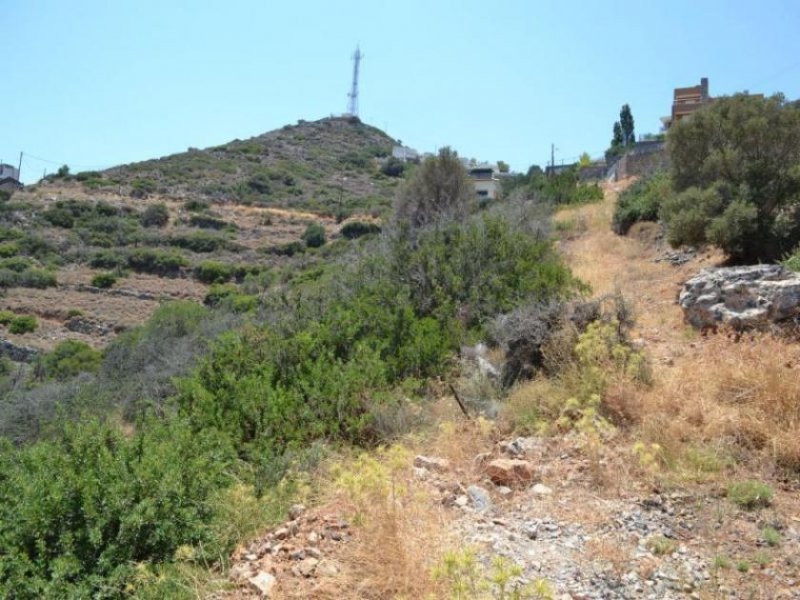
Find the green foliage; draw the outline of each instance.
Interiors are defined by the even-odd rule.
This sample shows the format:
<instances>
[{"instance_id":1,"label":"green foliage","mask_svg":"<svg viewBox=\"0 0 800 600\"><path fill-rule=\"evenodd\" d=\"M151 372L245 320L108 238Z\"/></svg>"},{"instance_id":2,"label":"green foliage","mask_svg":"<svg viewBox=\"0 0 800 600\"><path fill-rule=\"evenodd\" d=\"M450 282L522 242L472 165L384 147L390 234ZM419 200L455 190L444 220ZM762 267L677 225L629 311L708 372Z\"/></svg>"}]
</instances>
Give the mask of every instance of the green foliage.
<instances>
[{"instance_id":1,"label":"green foliage","mask_svg":"<svg viewBox=\"0 0 800 600\"><path fill-rule=\"evenodd\" d=\"M519 191L525 196L531 199L546 203L572 205L583 204L602 200L603 196L602 189L596 184L580 184L577 167L564 170L554 175L547 176L536 166L530 168L526 175L520 175L504 180L503 186L504 194L508 195L515 191Z\"/></svg>"},{"instance_id":2,"label":"green foliage","mask_svg":"<svg viewBox=\"0 0 800 600\"><path fill-rule=\"evenodd\" d=\"M212 215L204 214L197 214L191 216L189 221L190 225L201 228L206 229L222 230L223 229L235 229L236 226Z\"/></svg>"},{"instance_id":3,"label":"green foliage","mask_svg":"<svg viewBox=\"0 0 800 600\"><path fill-rule=\"evenodd\" d=\"M405 163L401 160L392 156L387 159L381 166L381 172L388 177L401 177L405 170Z\"/></svg>"},{"instance_id":4,"label":"green foliage","mask_svg":"<svg viewBox=\"0 0 800 600\"><path fill-rule=\"evenodd\" d=\"M800 199L800 106L787 102L780 94L769 98L741 94L719 99L671 127L667 137L674 185L679 194L664 203L661 214L667 225L669 241L674 245L710 243L720 246L734 261L747 262L770 261L782 257L800 243L800 220L796 217Z\"/></svg>"},{"instance_id":5,"label":"green foliage","mask_svg":"<svg viewBox=\"0 0 800 600\"><path fill-rule=\"evenodd\" d=\"M190 234L177 236L170 238L169 243L171 245L186 249L198 253L206 253L215 252L229 247L230 245L227 239L224 237L206 232L198 232Z\"/></svg>"},{"instance_id":6,"label":"green foliage","mask_svg":"<svg viewBox=\"0 0 800 600\"><path fill-rule=\"evenodd\" d=\"M184 202L184 207L187 211L196 212L207 210L209 206L208 202L202 200L196 199L192 199Z\"/></svg>"},{"instance_id":7,"label":"green foliage","mask_svg":"<svg viewBox=\"0 0 800 600\"><path fill-rule=\"evenodd\" d=\"M157 190L157 186L156 182L148 178L134 180L131 185L131 196L135 198L145 198L152 194Z\"/></svg>"},{"instance_id":8,"label":"green foliage","mask_svg":"<svg viewBox=\"0 0 800 600\"><path fill-rule=\"evenodd\" d=\"M323 246L326 242L326 237L325 230L322 224L317 222L313 222L308 224L302 236L302 239L308 248L317 248Z\"/></svg>"},{"instance_id":9,"label":"green foliage","mask_svg":"<svg viewBox=\"0 0 800 600\"><path fill-rule=\"evenodd\" d=\"M226 442L214 431L192 432L179 421L151 422L127 439L115 427L94 422L67 426L58 441L44 442L17 451L5 446L0 452L0 539L5 556L0 571L0 596L19 598L66 597L122 598L128 580L135 574L135 562L169 560L183 544L198 547L198 559L214 560L231 548L219 547L210 535L208 523L213 520L213 495L228 479L225 473L234 459Z\"/></svg>"},{"instance_id":10,"label":"green foliage","mask_svg":"<svg viewBox=\"0 0 800 600\"><path fill-rule=\"evenodd\" d=\"M92 348L86 343L74 340L66 340L59 343L53 351L45 355L42 362L47 377L61 380L65 380L82 372L94 372L98 370L102 360L102 353Z\"/></svg>"},{"instance_id":11,"label":"green foliage","mask_svg":"<svg viewBox=\"0 0 800 600\"><path fill-rule=\"evenodd\" d=\"M355 239L367 235L381 232L381 227L375 223L368 223L360 221L350 221L343 226L340 231L342 236L348 239Z\"/></svg>"},{"instance_id":12,"label":"green foliage","mask_svg":"<svg viewBox=\"0 0 800 600\"><path fill-rule=\"evenodd\" d=\"M499 555L492 558L490 569L484 568L478 559L474 549L468 548L462 550L446 552L441 561L432 571L433 578L445 584L446 596L447 600L479 600L483 599L502 600L555 600L555 589L545 579L537 579L532 583L523 585L519 581L524 570L507 558Z\"/></svg>"},{"instance_id":13,"label":"green foliage","mask_svg":"<svg viewBox=\"0 0 800 600\"><path fill-rule=\"evenodd\" d=\"M663 556L671 554L677 549L677 542L662 535L649 538L646 545L655 556Z\"/></svg>"},{"instance_id":14,"label":"green foliage","mask_svg":"<svg viewBox=\"0 0 800 600\"><path fill-rule=\"evenodd\" d=\"M107 289L113 287L117 280L117 276L112 273L101 273L94 276L91 281L91 285L95 287L103 289Z\"/></svg>"},{"instance_id":15,"label":"green foliage","mask_svg":"<svg viewBox=\"0 0 800 600\"><path fill-rule=\"evenodd\" d=\"M57 174L56 174L58 178L67 178L71 172L67 164L63 165L57 170Z\"/></svg>"},{"instance_id":16,"label":"green foliage","mask_svg":"<svg viewBox=\"0 0 800 600\"><path fill-rule=\"evenodd\" d=\"M119 269L128 265L128 258L126 254L117 250L103 250L94 253L89 261L90 266L95 268L112 269Z\"/></svg>"},{"instance_id":17,"label":"green foliage","mask_svg":"<svg viewBox=\"0 0 800 600\"><path fill-rule=\"evenodd\" d=\"M38 327L38 323L35 317L31 315L23 315L14 317L9 324L8 327L9 332L13 334L23 334L35 331Z\"/></svg>"},{"instance_id":18,"label":"green foliage","mask_svg":"<svg viewBox=\"0 0 800 600\"><path fill-rule=\"evenodd\" d=\"M55 275L49 271L31 266L30 261L22 258L14 258L0 261L0 288L15 287L25 287L42 289L57 286L57 281Z\"/></svg>"},{"instance_id":19,"label":"green foliage","mask_svg":"<svg viewBox=\"0 0 800 600\"><path fill-rule=\"evenodd\" d=\"M671 197L672 193L671 181L667 172L659 172L649 177L642 178L637 181L618 196L612 221L612 229L619 235L625 235L634 223L644 221L658 221L659 211L664 202Z\"/></svg>"},{"instance_id":20,"label":"green foliage","mask_svg":"<svg viewBox=\"0 0 800 600\"><path fill-rule=\"evenodd\" d=\"M128 255L127 262L128 266L135 271L149 273L164 276L177 276L182 268L188 266L188 262L183 255L175 251L166 251L142 248L134 250Z\"/></svg>"},{"instance_id":21,"label":"green foliage","mask_svg":"<svg viewBox=\"0 0 800 600\"><path fill-rule=\"evenodd\" d=\"M217 283L224 283L230 280L234 274L234 267L229 264L212 261L205 261L194 267L194 275L200 282L212 284Z\"/></svg>"},{"instance_id":22,"label":"green foliage","mask_svg":"<svg viewBox=\"0 0 800 600\"><path fill-rule=\"evenodd\" d=\"M782 540L781 534L773 527L767 526L762 531L762 538L767 545L771 547L775 547L780 545Z\"/></svg>"},{"instance_id":23,"label":"green foliage","mask_svg":"<svg viewBox=\"0 0 800 600\"><path fill-rule=\"evenodd\" d=\"M16 315L12 311L6 310L0 310L0 325L6 326L9 325Z\"/></svg>"},{"instance_id":24,"label":"green foliage","mask_svg":"<svg viewBox=\"0 0 800 600\"><path fill-rule=\"evenodd\" d=\"M395 216L398 221L408 223L413 230L436 222L454 220L464 220L470 213L475 201L474 189L460 160L457 153L446 146L440 150L438 156L426 159L414 173L399 192L395 205Z\"/></svg>"},{"instance_id":25,"label":"green foliage","mask_svg":"<svg viewBox=\"0 0 800 600\"><path fill-rule=\"evenodd\" d=\"M15 256L19 251L19 246L16 242L10 241L0 243L0 258L7 258Z\"/></svg>"},{"instance_id":26,"label":"green foliage","mask_svg":"<svg viewBox=\"0 0 800 600\"><path fill-rule=\"evenodd\" d=\"M768 485L758 481L749 480L730 483L727 489L728 498L735 504L742 508L749 510L770 505L773 497L773 491Z\"/></svg>"},{"instance_id":27,"label":"green foliage","mask_svg":"<svg viewBox=\"0 0 800 600\"><path fill-rule=\"evenodd\" d=\"M145 227L163 227L167 225L169 221L169 211L167 207L164 203L157 203L147 207L141 216L141 224Z\"/></svg>"}]
</instances>

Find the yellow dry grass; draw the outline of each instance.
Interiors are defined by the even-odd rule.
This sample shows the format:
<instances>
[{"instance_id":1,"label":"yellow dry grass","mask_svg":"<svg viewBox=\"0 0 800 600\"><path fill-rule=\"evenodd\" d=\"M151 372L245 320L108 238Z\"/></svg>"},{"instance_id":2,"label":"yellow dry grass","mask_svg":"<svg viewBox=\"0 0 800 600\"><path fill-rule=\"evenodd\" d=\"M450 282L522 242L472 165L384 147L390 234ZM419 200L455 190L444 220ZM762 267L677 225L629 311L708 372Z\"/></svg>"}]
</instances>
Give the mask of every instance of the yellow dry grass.
<instances>
[{"instance_id":1,"label":"yellow dry grass","mask_svg":"<svg viewBox=\"0 0 800 600\"><path fill-rule=\"evenodd\" d=\"M604 202L560 211L556 219L582 219L588 224L584 235L564 243L562 249L575 274L591 285L595 296L619 290L633 306L637 324L632 335L641 343L653 366L654 380L650 390L626 391L622 397L608 399L620 403L633 424L628 433L631 438L661 445L668 463L710 478L734 462L749 469L784 467L800 471L800 379L797 374L800 351L797 344L767 335L746 336L740 339L722 334L703 337L686 325L676 300L681 284L704 267L721 264L723 257L718 251L707 251L681 267L654 261L667 249L652 242L651 236L616 236L609 226L616 194L628 183L608 185Z\"/></svg>"}]
</instances>

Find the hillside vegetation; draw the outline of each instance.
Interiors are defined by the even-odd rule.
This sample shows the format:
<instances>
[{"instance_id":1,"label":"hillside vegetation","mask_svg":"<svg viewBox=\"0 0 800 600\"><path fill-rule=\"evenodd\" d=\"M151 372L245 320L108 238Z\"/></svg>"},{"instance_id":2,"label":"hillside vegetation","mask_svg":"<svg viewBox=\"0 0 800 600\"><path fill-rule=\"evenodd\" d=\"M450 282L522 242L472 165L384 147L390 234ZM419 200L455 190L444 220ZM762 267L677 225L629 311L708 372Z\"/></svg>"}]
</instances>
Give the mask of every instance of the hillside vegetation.
<instances>
[{"instance_id":1,"label":"hillside vegetation","mask_svg":"<svg viewBox=\"0 0 800 600\"><path fill-rule=\"evenodd\" d=\"M0 453L0 590L17 598L68 597L118 598L136 589L141 575L171 565L180 554L202 565L224 564L233 545L280 513L284 497L292 492L295 469L314 461L318 441L371 445L399 433L425 399L428 378L446 375L458 345L484 336L488 320L521 307L567 299L580 288L545 237L547 214L534 202L509 203L475 213L476 207L438 213L426 197L443 189L468 189L464 168L446 152L422 165L411 181L423 220L409 220L401 210L381 235L355 239L341 257L322 262L249 300L234 289L213 288L207 307L179 302L163 305L146 325L121 334L98 359L75 364L84 347L59 348L57 357L32 371L4 378L3 434L18 442L29 441L16 449L6 442ZM172 269L173 260L163 253L149 258L136 249L122 257L132 269L131 258L163 271ZM472 196L453 194L454 200L472 203ZM185 269L176 254L174 269Z\"/></svg>"}]
</instances>

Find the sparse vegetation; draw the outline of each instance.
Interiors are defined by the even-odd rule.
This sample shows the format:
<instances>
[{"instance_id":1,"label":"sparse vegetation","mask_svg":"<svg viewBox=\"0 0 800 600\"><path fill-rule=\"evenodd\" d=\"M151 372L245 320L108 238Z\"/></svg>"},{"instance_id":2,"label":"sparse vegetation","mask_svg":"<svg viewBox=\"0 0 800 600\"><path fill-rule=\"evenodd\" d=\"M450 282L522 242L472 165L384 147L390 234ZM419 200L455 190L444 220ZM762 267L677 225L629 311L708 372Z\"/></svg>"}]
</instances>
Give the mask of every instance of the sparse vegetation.
<instances>
[{"instance_id":1,"label":"sparse vegetation","mask_svg":"<svg viewBox=\"0 0 800 600\"><path fill-rule=\"evenodd\" d=\"M733 503L742 508L749 510L769 506L772 500L773 495L773 491L770 486L761 482L752 480L732 482L727 488L728 497Z\"/></svg>"},{"instance_id":2,"label":"sparse vegetation","mask_svg":"<svg viewBox=\"0 0 800 600\"><path fill-rule=\"evenodd\" d=\"M117 276L113 273L101 273L94 276L91 281L91 285L95 287L103 289L107 289L113 287L117 280Z\"/></svg>"}]
</instances>

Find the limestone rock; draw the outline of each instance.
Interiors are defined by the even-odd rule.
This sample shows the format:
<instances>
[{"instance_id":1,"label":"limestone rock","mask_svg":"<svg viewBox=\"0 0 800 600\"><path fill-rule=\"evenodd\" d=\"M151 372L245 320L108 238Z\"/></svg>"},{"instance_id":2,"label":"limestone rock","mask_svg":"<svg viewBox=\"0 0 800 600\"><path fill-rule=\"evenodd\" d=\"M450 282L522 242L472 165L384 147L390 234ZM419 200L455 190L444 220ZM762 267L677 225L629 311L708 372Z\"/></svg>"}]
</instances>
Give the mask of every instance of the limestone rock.
<instances>
[{"instance_id":1,"label":"limestone rock","mask_svg":"<svg viewBox=\"0 0 800 600\"><path fill-rule=\"evenodd\" d=\"M277 582L275 577L272 575L263 571L259 571L256 575L248 580L252 588L256 591L260 593L262 598L272 598L274 593Z\"/></svg>"},{"instance_id":2,"label":"limestone rock","mask_svg":"<svg viewBox=\"0 0 800 600\"><path fill-rule=\"evenodd\" d=\"M414 458L414 467L418 468L427 469L427 470L441 473L446 472L450 469L450 463L445 459L434 457L428 457L419 455Z\"/></svg>"},{"instance_id":3,"label":"limestone rock","mask_svg":"<svg viewBox=\"0 0 800 600\"><path fill-rule=\"evenodd\" d=\"M684 284L678 300L687 321L697 328L709 328L724 324L729 325L738 330L759 329L800 316L800 276L779 265L755 265L738 267L705 269Z\"/></svg>"},{"instance_id":4,"label":"limestone rock","mask_svg":"<svg viewBox=\"0 0 800 600\"><path fill-rule=\"evenodd\" d=\"M488 477L495 485L511 487L530 483L534 477L534 468L530 461L518 459L504 459L503 458L493 460L486 465L485 472Z\"/></svg>"},{"instance_id":5,"label":"limestone rock","mask_svg":"<svg viewBox=\"0 0 800 600\"><path fill-rule=\"evenodd\" d=\"M467 492L476 510L480 512L487 510L491 507L492 504L491 499L487 491L479 486L475 485L471 485L467 488Z\"/></svg>"}]
</instances>

